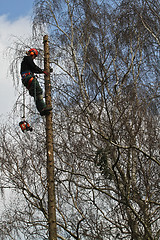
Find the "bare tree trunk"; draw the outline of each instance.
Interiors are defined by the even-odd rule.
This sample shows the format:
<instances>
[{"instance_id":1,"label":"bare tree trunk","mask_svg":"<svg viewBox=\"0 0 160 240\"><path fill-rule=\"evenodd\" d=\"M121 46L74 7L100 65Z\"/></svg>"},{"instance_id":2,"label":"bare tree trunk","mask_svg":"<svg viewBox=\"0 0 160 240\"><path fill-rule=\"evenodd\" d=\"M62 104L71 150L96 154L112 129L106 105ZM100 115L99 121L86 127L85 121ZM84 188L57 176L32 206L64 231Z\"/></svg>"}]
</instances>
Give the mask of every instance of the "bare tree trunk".
<instances>
[{"instance_id":1,"label":"bare tree trunk","mask_svg":"<svg viewBox=\"0 0 160 240\"><path fill-rule=\"evenodd\" d=\"M47 171L48 191L48 214L49 234L49 240L57 240L56 218L56 207L55 190L54 171L54 166L53 147L53 128L52 113L50 113L46 118L46 134L47 154ZM50 57L49 50L48 35L45 35L43 41L44 39L44 70L49 73L50 73L50 66L49 59ZM47 106L51 106L51 89L50 74L48 74L45 78L45 94L46 102Z\"/></svg>"}]
</instances>

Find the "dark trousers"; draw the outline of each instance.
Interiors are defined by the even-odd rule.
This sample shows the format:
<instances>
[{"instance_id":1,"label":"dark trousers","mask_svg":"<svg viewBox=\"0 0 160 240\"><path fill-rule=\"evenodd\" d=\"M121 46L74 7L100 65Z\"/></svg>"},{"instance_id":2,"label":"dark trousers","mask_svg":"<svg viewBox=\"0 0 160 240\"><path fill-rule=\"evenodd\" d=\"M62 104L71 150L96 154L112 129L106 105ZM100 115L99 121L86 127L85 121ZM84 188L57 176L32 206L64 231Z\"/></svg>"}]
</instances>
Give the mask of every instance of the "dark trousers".
<instances>
[{"instance_id":1,"label":"dark trousers","mask_svg":"<svg viewBox=\"0 0 160 240\"><path fill-rule=\"evenodd\" d=\"M35 76L31 75L27 75L26 77L22 78L22 82L24 85L29 91L30 96L34 97L34 102L35 100L37 110L40 112L46 107L46 105L43 99L43 91L39 84L39 83L36 78ZM29 84L29 81L33 76L33 79L31 83ZM28 83L29 85L28 87Z\"/></svg>"}]
</instances>

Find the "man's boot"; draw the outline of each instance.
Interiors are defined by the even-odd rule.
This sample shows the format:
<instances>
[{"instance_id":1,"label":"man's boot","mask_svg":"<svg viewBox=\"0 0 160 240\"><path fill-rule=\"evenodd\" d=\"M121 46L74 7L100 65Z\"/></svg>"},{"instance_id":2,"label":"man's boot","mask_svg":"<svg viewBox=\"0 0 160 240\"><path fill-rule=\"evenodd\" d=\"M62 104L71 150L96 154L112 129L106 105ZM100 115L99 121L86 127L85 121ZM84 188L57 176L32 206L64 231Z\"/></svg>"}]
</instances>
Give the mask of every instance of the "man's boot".
<instances>
[{"instance_id":1,"label":"man's boot","mask_svg":"<svg viewBox=\"0 0 160 240\"><path fill-rule=\"evenodd\" d=\"M52 110L52 107L46 107L43 109L42 110L40 113L41 116L48 115L49 115L51 110Z\"/></svg>"}]
</instances>

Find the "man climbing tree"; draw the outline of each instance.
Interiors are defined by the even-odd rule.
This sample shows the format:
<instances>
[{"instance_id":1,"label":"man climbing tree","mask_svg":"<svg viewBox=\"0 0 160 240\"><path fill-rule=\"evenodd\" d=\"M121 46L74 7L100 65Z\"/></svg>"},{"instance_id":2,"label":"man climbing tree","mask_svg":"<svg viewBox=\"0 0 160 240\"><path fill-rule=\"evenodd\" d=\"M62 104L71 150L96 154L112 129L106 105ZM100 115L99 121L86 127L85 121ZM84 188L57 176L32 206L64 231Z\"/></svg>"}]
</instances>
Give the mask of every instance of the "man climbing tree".
<instances>
[{"instance_id":1,"label":"man climbing tree","mask_svg":"<svg viewBox=\"0 0 160 240\"><path fill-rule=\"evenodd\" d=\"M36 77L35 77L34 73L43 74L47 75L48 73L44 71L35 64L33 60L38 56L38 52L34 47L27 52L27 56L24 56L23 60L21 64L21 68L20 72L22 77L22 82L27 89L29 90L29 94L34 98L36 105L37 109L40 113L41 116L48 115L52 109L52 107L47 107L43 99L43 91L39 84Z\"/></svg>"}]
</instances>

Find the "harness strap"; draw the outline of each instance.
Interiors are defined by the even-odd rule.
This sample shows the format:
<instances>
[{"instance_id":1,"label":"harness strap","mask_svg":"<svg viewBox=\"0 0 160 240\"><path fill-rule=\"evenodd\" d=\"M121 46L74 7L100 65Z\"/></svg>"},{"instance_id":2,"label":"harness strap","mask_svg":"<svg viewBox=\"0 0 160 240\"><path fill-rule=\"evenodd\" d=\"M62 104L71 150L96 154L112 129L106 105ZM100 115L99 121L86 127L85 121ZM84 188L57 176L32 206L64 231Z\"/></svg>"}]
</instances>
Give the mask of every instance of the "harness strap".
<instances>
[{"instance_id":1,"label":"harness strap","mask_svg":"<svg viewBox=\"0 0 160 240\"><path fill-rule=\"evenodd\" d=\"M29 90L32 82L34 78L33 76L32 78L30 78L28 82L27 89Z\"/></svg>"},{"instance_id":2,"label":"harness strap","mask_svg":"<svg viewBox=\"0 0 160 240\"><path fill-rule=\"evenodd\" d=\"M24 72L21 74L22 78L26 77L27 75L31 75L31 72Z\"/></svg>"}]
</instances>

